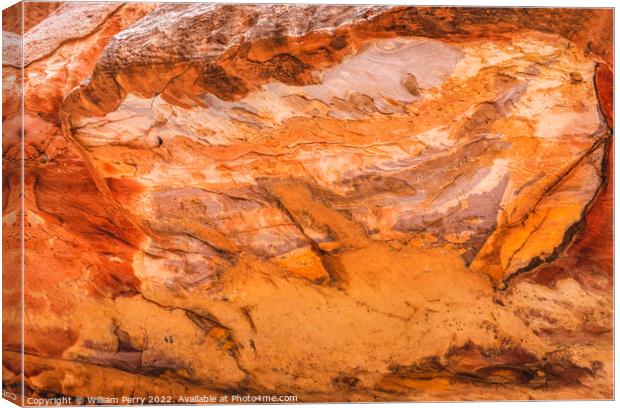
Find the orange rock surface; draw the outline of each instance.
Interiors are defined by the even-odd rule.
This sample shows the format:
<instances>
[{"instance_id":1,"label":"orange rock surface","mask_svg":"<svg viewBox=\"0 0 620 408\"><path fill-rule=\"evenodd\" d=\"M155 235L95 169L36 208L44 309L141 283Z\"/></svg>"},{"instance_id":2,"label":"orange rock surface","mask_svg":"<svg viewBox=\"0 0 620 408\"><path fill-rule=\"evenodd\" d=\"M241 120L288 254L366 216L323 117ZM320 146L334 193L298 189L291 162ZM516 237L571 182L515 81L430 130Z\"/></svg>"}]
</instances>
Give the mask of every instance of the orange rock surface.
<instances>
[{"instance_id":1,"label":"orange rock surface","mask_svg":"<svg viewBox=\"0 0 620 408\"><path fill-rule=\"evenodd\" d=\"M600 9L421 8L415 7L110 3L25 3L24 56L19 56L21 23L4 23L3 108L3 307L3 387L17 391L23 378L26 396L170 397L172 403L197 395L294 395L299 402L497 399L608 399L613 397L613 187L612 176L613 90L612 10ZM20 156L24 161L24 334L21 338L19 270L13 266L20 255ZM21 148L21 60L24 65L23 152ZM14 8L4 13L4 22L22 14ZM26 350L23 369L18 352Z\"/></svg>"}]
</instances>

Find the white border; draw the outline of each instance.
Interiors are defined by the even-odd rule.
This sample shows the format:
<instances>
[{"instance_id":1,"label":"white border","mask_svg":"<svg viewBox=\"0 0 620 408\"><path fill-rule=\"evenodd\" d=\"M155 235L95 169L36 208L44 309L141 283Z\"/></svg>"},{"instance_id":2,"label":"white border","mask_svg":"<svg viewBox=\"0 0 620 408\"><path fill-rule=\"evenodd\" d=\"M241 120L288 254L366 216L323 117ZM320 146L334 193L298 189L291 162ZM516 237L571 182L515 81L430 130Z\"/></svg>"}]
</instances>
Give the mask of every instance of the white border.
<instances>
[{"instance_id":1,"label":"white border","mask_svg":"<svg viewBox=\"0 0 620 408\"><path fill-rule=\"evenodd\" d=\"M285 3L308 4L346 4L350 5L361 4L396 5L437 6L469 6L492 7L582 7L593 8L598 7L611 8L616 6L614 0L590 0L586 1L572 0L561 1L557 0L520 1L504 0L477 0L473 1L459 0L444 1L438 0L428 0L416 2L399 0L339 0L335 1L323 0L307 0L303 1L295 0L283 1L255 0L251 1L245 0L211 0L210 3L257 3L264 4ZM530 401L522 402L451 402L417 403L413 402L403 403L373 403L372 407L409 407L414 405L421 408L444 407L464 407L521 408L544 406L556 408L609 407L620 405L617 401L554 401L548 402ZM302 404L293 405L287 404L259 405L263 407L299 406L317 408L327 407L344 408L350 407L351 403L343 404ZM619 142L616 138L614 146L614 193L620 174L619 166L615 164L618 159ZM619 253L618 229L616 223L619 211L616 205L614 195L614 254ZM618 101L618 82L614 74L614 117L617 121L615 100ZM618 32L614 29L614 67L617 67L616 51L618 42ZM4 399L0 399L0 408L13 408L17 406ZM2 9L16 3L14 0L0 0L0 4ZM195 2L179 0L158 0L157 2L168 3ZM234 404L230 404L226 406L255 407L258 405ZM616 396L620 395L618 382L615 381L614 388ZM614 22L618 20L619 8L614 8ZM614 335L614 349L618 351L618 338ZM614 313L614 324L617 328L619 320L618 315ZM614 291L614 304L618 304L618 291ZM614 353L615 358L614 366L618 367L618 353ZM614 255L614 283L616 275L616 259ZM182 405L181 407L194 408L198 405ZM146 0L135 0L132 2L153 2ZM88 0L72 0L82 2L88 2ZM221 408L227 405L216 405ZM2 333L0 325L0 338ZM0 37L0 49L2 44ZM0 314L2 307L0 302Z\"/></svg>"}]
</instances>

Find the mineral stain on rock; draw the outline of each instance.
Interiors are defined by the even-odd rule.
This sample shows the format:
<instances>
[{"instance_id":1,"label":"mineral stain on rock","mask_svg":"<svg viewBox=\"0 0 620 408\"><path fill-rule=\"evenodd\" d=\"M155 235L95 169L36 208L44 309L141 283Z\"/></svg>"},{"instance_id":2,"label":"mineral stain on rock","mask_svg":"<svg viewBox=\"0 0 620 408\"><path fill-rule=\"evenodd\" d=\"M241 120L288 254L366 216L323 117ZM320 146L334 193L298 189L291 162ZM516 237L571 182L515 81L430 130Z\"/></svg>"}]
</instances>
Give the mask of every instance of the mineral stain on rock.
<instances>
[{"instance_id":1,"label":"mineral stain on rock","mask_svg":"<svg viewBox=\"0 0 620 408\"><path fill-rule=\"evenodd\" d=\"M108 3L24 3L24 37L16 8L4 10L3 123L3 388L17 390L23 377L26 395L172 396L238 393L297 396L299 402L536 399L609 399L613 397L613 153L613 105L612 10L429 7ZM21 295L14 264L19 257L21 74L24 80L24 339L16 306ZM23 72L19 69L18 41L24 41ZM19 353L22 341L26 352L23 369Z\"/></svg>"}]
</instances>

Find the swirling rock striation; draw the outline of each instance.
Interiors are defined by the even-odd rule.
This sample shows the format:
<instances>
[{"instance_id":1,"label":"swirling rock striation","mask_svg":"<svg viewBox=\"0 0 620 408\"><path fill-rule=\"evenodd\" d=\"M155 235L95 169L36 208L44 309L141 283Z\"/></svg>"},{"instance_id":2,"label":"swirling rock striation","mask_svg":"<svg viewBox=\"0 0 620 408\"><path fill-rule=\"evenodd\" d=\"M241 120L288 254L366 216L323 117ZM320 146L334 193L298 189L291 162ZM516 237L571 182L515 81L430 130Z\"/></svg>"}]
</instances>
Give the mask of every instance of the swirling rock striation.
<instances>
[{"instance_id":1,"label":"swirling rock striation","mask_svg":"<svg viewBox=\"0 0 620 408\"><path fill-rule=\"evenodd\" d=\"M25 32L26 248L26 366L27 387L34 393L124 395L131 383L135 393L165 392L179 396L198 390L299 395L301 401L345 400L610 398L613 389L611 243L596 240L610 225L612 204L608 177L613 120L611 107L611 14L610 10L433 8L367 6L172 4L66 4L61 5ZM87 371L95 381L62 382L63 373ZM110 372L118 372L123 381L105 382ZM76 29L66 22L80 20Z\"/></svg>"}]
</instances>

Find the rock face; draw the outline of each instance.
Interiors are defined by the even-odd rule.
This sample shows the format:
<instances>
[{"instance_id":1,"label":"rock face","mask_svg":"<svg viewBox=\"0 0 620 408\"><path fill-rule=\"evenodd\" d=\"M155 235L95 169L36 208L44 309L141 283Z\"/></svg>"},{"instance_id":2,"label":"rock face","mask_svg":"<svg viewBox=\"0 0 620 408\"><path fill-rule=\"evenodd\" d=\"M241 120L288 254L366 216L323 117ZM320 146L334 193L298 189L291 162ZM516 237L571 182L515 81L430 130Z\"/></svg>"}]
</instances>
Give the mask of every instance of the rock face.
<instances>
[{"instance_id":1,"label":"rock face","mask_svg":"<svg viewBox=\"0 0 620 408\"><path fill-rule=\"evenodd\" d=\"M19 336L19 319L3 316L4 386L16 390L23 372L26 395L93 396L114 397L168 395L172 402L195 395L289 395L301 401L344 401L613 398L612 158L613 96L612 11L601 9L494 9L273 5L69 3L46 7L26 2L24 37L24 339ZM5 58L2 87L15 90L3 99L3 166L3 224L18 230L20 134L19 57ZM19 235L5 233L4 265L19 256ZM4 283L3 299L16 300L21 286ZM22 41L12 24L3 28L5 40ZM26 354L22 371L18 351L22 343Z\"/></svg>"}]
</instances>

